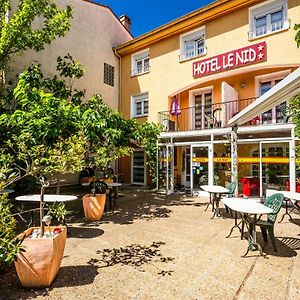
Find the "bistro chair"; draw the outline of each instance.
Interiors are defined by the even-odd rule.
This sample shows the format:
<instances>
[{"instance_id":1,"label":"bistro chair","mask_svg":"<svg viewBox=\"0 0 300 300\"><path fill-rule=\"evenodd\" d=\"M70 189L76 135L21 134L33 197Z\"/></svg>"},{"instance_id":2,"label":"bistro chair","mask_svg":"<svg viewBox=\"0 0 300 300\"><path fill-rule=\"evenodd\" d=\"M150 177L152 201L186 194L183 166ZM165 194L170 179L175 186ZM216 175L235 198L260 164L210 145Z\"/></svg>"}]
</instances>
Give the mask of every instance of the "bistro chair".
<instances>
[{"instance_id":1,"label":"bistro chair","mask_svg":"<svg viewBox=\"0 0 300 300\"><path fill-rule=\"evenodd\" d=\"M275 252L277 252L277 249L275 241L274 229L274 225L278 214L282 206L284 200L284 196L280 193L277 193L272 195L265 200L264 205L268 207L273 209L272 213L268 214L267 220L258 220L256 224L259 228L260 226L264 241L266 242L268 241L267 237L267 233L269 233L274 251ZM244 227L242 223L242 234L243 236ZM252 227L250 223L250 231L252 231Z\"/></svg>"},{"instance_id":2,"label":"bistro chair","mask_svg":"<svg viewBox=\"0 0 300 300\"><path fill-rule=\"evenodd\" d=\"M227 189L230 191L225 195L230 198L231 198L235 196L235 192L237 185L237 183L235 182L231 182L227 187ZM226 206L225 206L227 214L228 212L229 214L229 208ZM231 216L232 214L232 210L230 210Z\"/></svg>"}]
</instances>

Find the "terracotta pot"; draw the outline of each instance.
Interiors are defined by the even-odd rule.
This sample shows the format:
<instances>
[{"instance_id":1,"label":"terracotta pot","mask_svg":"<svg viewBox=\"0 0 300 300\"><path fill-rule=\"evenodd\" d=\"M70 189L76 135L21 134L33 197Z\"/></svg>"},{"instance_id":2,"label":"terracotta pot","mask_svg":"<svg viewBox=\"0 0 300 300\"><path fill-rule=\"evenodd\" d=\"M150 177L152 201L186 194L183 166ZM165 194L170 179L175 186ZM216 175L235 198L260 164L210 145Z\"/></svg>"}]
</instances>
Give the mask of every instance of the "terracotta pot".
<instances>
[{"instance_id":1,"label":"terracotta pot","mask_svg":"<svg viewBox=\"0 0 300 300\"><path fill-rule=\"evenodd\" d=\"M85 217L87 220L92 221L98 221L102 218L104 211L106 199L106 194L96 194L95 196L92 194L88 194L84 196L83 197L83 206Z\"/></svg>"},{"instance_id":2,"label":"terracotta pot","mask_svg":"<svg viewBox=\"0 0 300 300\"><path fill-rule=\"evenodd\" d=\"M22 244L26 251L18 253L15 263L15 267L20 281L23 287L46 287L50 286L59 270L64 251L67 234L67 230L65 226L59 227L62 231L51 238L25 238ZM28 229L17 237L20 238L30 235L34 229L40 229L37 227ZM58 227L54 226L50 229L52 230ZM47 228L46 226L45 233L47 233Z\"/></svg>"},{"instance_id":3,"label":"terracotta pot","mask_svg":"<svg viewBox=\"0 0 300 300\"><path fill-rule=\"evenodd\" d=\"M94 177L82 177L80 180L81 183L90 183L94 181Z\"/></svg>"}]
</instances>

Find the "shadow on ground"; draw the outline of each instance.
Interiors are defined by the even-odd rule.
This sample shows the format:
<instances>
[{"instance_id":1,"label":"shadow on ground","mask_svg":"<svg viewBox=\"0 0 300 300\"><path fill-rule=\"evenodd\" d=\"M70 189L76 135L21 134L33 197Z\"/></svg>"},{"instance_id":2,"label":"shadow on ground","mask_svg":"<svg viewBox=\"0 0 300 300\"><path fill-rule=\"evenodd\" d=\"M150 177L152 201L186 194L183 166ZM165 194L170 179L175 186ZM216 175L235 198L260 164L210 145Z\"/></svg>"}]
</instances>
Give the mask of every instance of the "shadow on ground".
<instances>
[{"instance_id":1,"label":"shadow on ground","mask_svg":"<svg viewBox=\"0 0 300 300\"><path fill-rule=\"evenodd\" d=\"M93 283L95 278L98 274L98 267L90 264L86 265L76 266L69 266L61 267L58 274L56 278L52 284L50 288L32 289L24 289L19 282L16 272L12 267L7 273L0 275L0 299L7 300L12 300L19 299L17 300L33 299L39 296L43 296L46 297L51 290L58 288L69 287L73 287L87 285Z\"/></svg>"}]
</instances>

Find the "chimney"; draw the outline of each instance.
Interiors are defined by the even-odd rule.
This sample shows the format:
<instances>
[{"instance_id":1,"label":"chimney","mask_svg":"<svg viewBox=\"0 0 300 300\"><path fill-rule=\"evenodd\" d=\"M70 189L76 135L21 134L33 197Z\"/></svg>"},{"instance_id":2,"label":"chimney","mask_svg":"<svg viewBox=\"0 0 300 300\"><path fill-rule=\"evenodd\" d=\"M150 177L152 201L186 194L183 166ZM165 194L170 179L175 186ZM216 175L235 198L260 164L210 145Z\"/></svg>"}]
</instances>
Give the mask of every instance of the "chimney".
<instances>
[{"instance_id":1,"label":"chimney","mask_svg":"<svg viewBox=\"0 0 300 300\"><path fill-rule=\"evenodd\" d=\"M130 31L130 29L131 21L129 17L125 15L121 15L119 18L119 19L122 24L127 30L129 33Z\"/></svg>"}]
</instances>

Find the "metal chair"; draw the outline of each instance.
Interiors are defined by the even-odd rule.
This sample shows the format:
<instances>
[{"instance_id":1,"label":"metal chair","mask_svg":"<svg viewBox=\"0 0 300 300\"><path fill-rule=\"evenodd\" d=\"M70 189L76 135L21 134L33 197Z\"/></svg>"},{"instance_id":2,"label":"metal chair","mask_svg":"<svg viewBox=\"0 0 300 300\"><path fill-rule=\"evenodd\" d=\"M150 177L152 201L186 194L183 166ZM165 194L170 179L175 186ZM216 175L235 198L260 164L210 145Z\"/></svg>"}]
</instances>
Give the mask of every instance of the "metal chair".
<instances>
[{"instance_id":1,"label":"metal chair","mask_svg":"<svg viewBox=\"0 0 300 300\"><path fill-rule=\"evenodd\" d=\"M273 209L273 211L270 215L269 213L266 221L264 220L258 220L256 224L256 225L260 226L264 241L267 242L267 232L269 233L274 251L275 252L277 252L277 248L275 243L274 226L277 216L282 206L284 200L284 196L280 193L277 193L272 195L265 200L264 205ZM244 229L244 223L242 223L242 233L241 238L243 237ZM252 227L250 223L250 231L252 231Z\"/></svg>"},{"instance_id":2,"label":"metal chair","mask_svg":"<svg viewBox=\"0 0 300 300\"><path fill-rule=\"evenodd\" d=\"M284 196L280 193L275 193L277 194L274 194L265 200L264 205L273 209L273 213L269 214L268 213L268 217L266 221L260 219L257 223L258 226L260 226L263 237L265 242L267 242L267 232L269 233L273 247L274 251L277 252L274 233L274 225L278 214L282 206L284 200Z\"/></svg>"}]
</instances>

